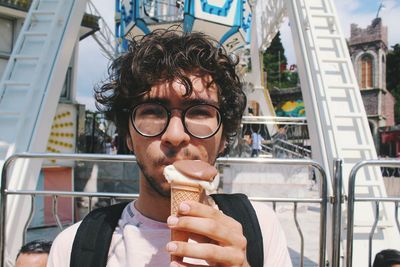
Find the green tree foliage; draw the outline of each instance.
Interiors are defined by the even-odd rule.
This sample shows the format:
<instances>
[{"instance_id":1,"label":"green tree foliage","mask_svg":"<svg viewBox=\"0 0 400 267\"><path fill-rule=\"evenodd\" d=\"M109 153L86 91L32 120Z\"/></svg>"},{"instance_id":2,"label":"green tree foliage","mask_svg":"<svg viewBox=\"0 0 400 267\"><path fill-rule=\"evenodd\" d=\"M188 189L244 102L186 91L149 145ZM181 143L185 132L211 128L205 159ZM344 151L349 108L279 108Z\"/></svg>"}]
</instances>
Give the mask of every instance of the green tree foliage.
<instances>
[{"instance_id":1,"label":"green tree foliage","mask_svg":"<svg viewBox=\"0 0 400 267\"><path fill-rule=\"evenodd\" d=\"M400 44L397 44L392 47L394 49L390 51L389 52L387 56L387 87L390 91L400 84Z\"/></svg>"},{"instance_id":2,"label":"green tree foliage","mask_svg":"<svg viewBox=\"0 0 400 267\"><path fill-rule=\"evenodd\" d=\"M400 44L395 44L389 52L387 56L387 79L386 77L387 83L387 89L392 93L396 100L395 109L395 118L396 124L400 124Z\"/></svg>"},{"instance_id":3,"label":"green tree foliage","mask_svg":"<svg viewBox=\"0 0 400 267\"><path fill-rule=\"evenodd\" d=\"M263 55L263 62L264 70L267 74L267 85L269 89L275 87L282 88L295 87L298 82L298 76L297 72L291 72L287 70L287 59L285 55L285 51L280 38L280 33L279 31L272 41L270 45Z\"/></svg>"}]
</instances>

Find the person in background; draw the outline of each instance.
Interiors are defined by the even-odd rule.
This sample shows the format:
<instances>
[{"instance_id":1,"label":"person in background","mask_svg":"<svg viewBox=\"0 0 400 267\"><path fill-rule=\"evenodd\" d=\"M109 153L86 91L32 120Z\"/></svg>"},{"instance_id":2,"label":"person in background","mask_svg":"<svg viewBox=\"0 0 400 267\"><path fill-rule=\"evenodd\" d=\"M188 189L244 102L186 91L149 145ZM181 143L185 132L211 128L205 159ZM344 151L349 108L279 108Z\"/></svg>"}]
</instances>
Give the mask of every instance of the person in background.
<instances>
[{"instance_id":1,"label":"person in background","mask_svg":"<svg viewBox=\"0 0 400 267\"><path fill-rule=\"evenodd\" d=\"M376 254L372 267L400 267L400 251L393 249L385 249Z\"/></svg>"},{"instance_id":2,"label":"person in background","mask_svg":"<svg viewBox=\"0 0 400 267\"><path fill-rule=\"evenodd\" d=\"M287 136L286 127L281 125L277 126L279 127L277 132L273 137L273 154L275 158L287 158L287 153L285 150L285 143L286 143L288 139Z\"/></svg>"},{"instance_id":3,"label":"person in background","mask_svg":"<svg viewBox=\"0 0 400 267\"><path fill-rule=\"evenodd\" d=\"M34 240L22 246L18 254L16 259L16 263L15 267L45 267L47 263L48 257L52 243L52 241L40 240Z\"/></svg>"},{"instance_id":4,"label":"person in background","mask_svg":"<svg viewBox=\"0 0 400 267\"><path fill-rule=\"evenodd\" d=\"M251 138L252 152L251 157L259 157L260 152L262 148L262 141L264 140L261 135L257 132L253 132L251 136Z\"/></svg>"}]
</instances>

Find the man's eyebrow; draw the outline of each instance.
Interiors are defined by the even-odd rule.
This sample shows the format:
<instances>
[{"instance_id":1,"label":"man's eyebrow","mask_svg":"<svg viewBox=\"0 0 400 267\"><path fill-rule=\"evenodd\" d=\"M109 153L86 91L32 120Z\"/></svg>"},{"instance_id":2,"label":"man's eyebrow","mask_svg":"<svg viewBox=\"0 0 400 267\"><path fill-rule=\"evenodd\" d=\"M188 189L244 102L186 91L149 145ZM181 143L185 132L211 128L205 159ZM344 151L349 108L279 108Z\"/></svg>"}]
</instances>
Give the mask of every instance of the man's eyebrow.
<instances>
[{"instance_id":1,"label":"man's eyebrow","mask_svg":"<svg viewBox=\"0 0 400 267\"><path fill-rule=\"evenodd\" d=\"M171 103L170 102L168 99L164 98L157 97L154 97L145 99L144 100L143 102L150 102L162 104L166 106L167 106Z\"/></svg>"},{"instance_id":2,"label":"man's eyebrow","mask_svg":"<svg viewBox=\"0 0 400 267\"><path fill-rule=\"evenodd\" d=\"M195 99L185 99L183 102L184 105L187 106L199 104L209 104L214 106L218 106L220 104L216 101L211 99L207 99L197 98Z\"/></svg>"},{"instance_id":3,"label":"man's eyebrow","mask_svg":"<svg viewBox=\"0 0 400 267\"><path fill-rule=\"evenodd\" d=\"M185 107L186 106L190 106L198 104L209 104L215 106L219 106L219 103L216 101L211 99L195 98L183 98L181 105ZM153 98L149 98L144 100L144 102L154 102L159 103L166 106L170 106L171 105L171 101L170 100L166 98L155 97Z\"/></svg>"}]
</instances>

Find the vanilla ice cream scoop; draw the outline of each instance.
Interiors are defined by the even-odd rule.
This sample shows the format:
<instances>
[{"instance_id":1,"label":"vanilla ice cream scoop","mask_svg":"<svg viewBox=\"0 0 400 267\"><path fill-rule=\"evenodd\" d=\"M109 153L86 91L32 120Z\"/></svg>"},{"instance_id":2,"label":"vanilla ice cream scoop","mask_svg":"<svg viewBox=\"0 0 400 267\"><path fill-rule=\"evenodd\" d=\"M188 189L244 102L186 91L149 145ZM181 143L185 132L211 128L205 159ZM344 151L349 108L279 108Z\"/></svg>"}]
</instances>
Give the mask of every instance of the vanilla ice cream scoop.
<instances>
[{"instance_id":1,"label":"vanilla ice cream scoop","mask_svg":"<svg viewBox=\"0 0 400 267\"><path fill-rule=\"evenodd\" d=\"M217 188L214 182L219 179L214 179L217 174L216 168L205 162L200 160L180 160L175 162L171 165L166 166L164 169L164 175L166 179L169 183L175 182L188 184L194 186L200 185L204 189L208 191L213 191Z\"/></svg>"},{"instance_id":2,"label":"vanilla ice cream scoop","mask_svg":"<svg viewBox=\"0 0 400 267\"><path fill-rule=\"evenodd\" d=\"M214 179L217 174L217 170L214 167L207 163L199 160L181 160L175 162L171 165L166 166L164 169L164 176L171 186L171 215L179 216L179 205L184 201L193 201L200 202L204 191L205 190L209 192L215 190L215 184L218 183L218 179ZM187 242L189 237L188 232L175 229L171 229L171 240ZM182 261L182 257L171 255L171 261Z\"/></svg>"}]
</instances>

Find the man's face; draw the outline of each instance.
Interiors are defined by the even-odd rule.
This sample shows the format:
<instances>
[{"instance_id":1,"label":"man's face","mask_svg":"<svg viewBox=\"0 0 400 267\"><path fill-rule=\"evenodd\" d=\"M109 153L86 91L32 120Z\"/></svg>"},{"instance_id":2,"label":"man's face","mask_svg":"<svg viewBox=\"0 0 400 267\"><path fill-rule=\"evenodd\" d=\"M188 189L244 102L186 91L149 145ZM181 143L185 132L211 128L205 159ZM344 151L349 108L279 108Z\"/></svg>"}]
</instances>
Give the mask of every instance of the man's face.
<instances>
[{"instance_id":1,"label":"man's face","mask_svg":"<svg viewBox=\"0 0 400 267\"><path fill-rule=\"evenodd\" d=\"M46 253L23 253L18 256L15 267L46 267L47 262L48 258L48 254Z\"/></svg>"},{"instance_id":2,"label":"man's face","mask_svg":"<svg viewBox=\"0 0 400 267\"><path fill-rule=\"evenodd\" d=\"M149 93L144 97L144 101L154 100L163 104L172 112L169 124L165 132L158 136L154 137L145 137L139 134L134 128L130 121L129 126L129 131L130 135L127 139L127 144L130 150L134 152L141 170L141 178L145 178L150 188L165 197L169 197L170 191L170 187L163 175L163 168L177 160L188 159L199 159L214 165L217 155L223 151L224 147L224 139L222 135L223 130L221 126L217 133L211 137L206 139L199 139L192 136L185 131L181 118L181 111L194 103L203 102L219 106L217 87L213 84L207 87L210 77L198 78L200 77L190 76L193 86L193 91L191 95L184 97L186 91L184 86L176 81L170 83L166 82L152 87Z\"/></svg>"}]
</instances>

